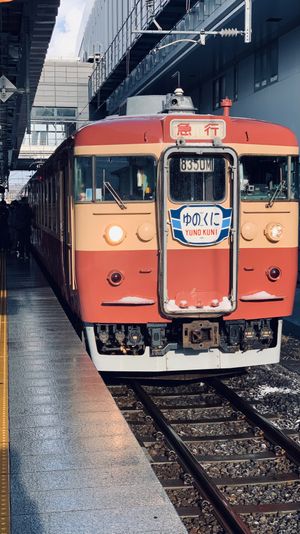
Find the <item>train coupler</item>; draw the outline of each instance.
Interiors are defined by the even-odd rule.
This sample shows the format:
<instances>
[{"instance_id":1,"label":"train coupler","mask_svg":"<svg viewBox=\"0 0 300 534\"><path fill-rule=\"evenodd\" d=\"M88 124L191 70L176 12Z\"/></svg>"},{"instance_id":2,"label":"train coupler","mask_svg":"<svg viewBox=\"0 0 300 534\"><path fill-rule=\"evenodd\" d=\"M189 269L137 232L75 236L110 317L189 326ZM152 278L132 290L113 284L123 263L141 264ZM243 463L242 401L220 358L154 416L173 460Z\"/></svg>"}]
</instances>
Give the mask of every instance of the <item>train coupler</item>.
<instances>
[{"instance_id":1,"label":"train coupler","mask_svg":"<svg viewBox=\"0 0 300 534\"><path fill-rule=\"evenodd\" d=\"M205 320L200 321L192 321L191 323L187 323L183 324L183 348L187 348L195 350L207 350L214 347L218 347L220 343L219 327L218 323Z\"/></svg>"}]
</instances>

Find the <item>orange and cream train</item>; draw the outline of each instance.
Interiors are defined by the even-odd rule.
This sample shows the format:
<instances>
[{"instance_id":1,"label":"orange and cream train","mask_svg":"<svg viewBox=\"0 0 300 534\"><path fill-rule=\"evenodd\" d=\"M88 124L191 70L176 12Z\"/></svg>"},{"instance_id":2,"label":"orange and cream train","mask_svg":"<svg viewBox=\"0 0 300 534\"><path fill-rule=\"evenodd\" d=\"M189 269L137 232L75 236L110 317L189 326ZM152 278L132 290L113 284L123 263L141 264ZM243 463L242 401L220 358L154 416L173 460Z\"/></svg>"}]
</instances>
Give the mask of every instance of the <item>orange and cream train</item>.
<instances>
[{"instance_id":1,"label":"orange and cream train","mask_svg":"<svg viewBox=\"0 0 300 534\"><path fill-rule=\"evenodd\" d=\"M231 368L277 362L280 354L282 318L292 312L297 273L298 204L297 200L298 150L295 135L285 127L255 120L231 117L229 111L231 103L227 98L221 103L225 113L221 116L195 114L191 100L179 90L168 96L157 114L147 114L147 97L136 98L137 105L142 105L145 113L110 117L83 127L63 143L28 183L28 197L35 214L33 246L72 309L81 318L93 363L101 371L160 372Z\"/></svg>"}]
</instances>

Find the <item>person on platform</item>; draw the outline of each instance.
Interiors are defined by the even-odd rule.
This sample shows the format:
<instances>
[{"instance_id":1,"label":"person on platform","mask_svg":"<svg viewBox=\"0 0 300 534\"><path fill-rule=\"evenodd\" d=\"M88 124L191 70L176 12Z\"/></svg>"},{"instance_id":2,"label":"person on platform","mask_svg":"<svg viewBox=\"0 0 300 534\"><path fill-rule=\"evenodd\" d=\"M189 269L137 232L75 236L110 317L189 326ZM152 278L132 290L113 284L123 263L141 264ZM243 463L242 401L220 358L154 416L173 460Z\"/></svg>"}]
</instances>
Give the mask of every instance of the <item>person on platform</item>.
<instances>
[{"instance_id":1,"label":"person on platform","mask_svg":"<svg viewBox=\"0 0 300 534\"><path fill-rule=\"evenodd\" d=\"M17 257L21 259L28 259L29 257L30 244L31 226L33 215L32 211L28 203L27 197L22 197L20 201L16 206L15 221L15 226L17 235L18 247L17 253Z\"/></svg>"},{"instance_id":2,"label":"person on platform","mask_svg":"<svg viewBox=\"0 0 300 534\"><path fill-rule=\"evenodd\" d=\"M17 210L18 202L17 200L13 200L10 205L9 208L9 212L8 223L9 227L10 245L10 250L12 254L16 253L18 249L17 245L18 241L18 237L16 227L16 214Z\"/></svg>"},{"instance_id":3,"label":"person on platform","mask_svg":"<svg viewBox=\"0 0 300 534\"><path fill-rule=\"evenodd\" d=\"M9 246L10 242L9 237L9 228L8 224L9 210L5 200L3 199L0 203L0 251L5 251L9 250Z\"/></svg>"}]
</instances>

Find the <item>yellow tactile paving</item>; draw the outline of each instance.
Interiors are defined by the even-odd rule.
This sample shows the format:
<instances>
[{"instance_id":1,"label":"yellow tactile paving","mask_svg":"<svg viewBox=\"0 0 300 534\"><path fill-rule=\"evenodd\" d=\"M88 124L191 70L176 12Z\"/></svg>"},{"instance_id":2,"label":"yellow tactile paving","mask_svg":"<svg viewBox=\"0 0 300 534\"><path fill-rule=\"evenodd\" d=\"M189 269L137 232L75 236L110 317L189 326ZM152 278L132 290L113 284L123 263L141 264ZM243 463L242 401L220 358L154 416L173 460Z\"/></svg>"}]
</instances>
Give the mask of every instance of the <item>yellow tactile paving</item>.
<instances>
[{"instance_id":1,"label":"yellow tactile paving","mask_svg":"<svg viewBox=\"0 0 300 534\"><path fill-rule=\"evenodd\" d=\"M7 327L6 304L6 262L4 253L0 253L0 534L9 534L10 527L9 498L9 445L8 422L8 363L7 340Z\"/></svg>"}]
</instances>

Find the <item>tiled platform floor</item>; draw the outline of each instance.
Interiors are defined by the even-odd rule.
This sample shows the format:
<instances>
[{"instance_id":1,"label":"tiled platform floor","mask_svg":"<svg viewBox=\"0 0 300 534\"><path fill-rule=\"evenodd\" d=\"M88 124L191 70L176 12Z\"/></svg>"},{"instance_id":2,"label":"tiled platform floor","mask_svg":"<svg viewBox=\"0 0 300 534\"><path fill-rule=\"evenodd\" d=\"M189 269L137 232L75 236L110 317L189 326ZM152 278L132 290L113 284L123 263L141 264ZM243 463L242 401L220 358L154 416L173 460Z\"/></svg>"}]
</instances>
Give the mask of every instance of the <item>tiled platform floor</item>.
<instances>
[{"instance_id":1,"label":"tiled platform floor","mask_svg":"<svg viewBox=\"0 0 300 534\"><path fill-rule=\"evenodd\" d=\"M33 260L23 263L9 259L7 267L8 285L9 402L11 491L11 534L126 534L143 533L180 534L186 532L174 509L152 471L146 458L85 351L58 302Z\"/></svg>"}]
</instances>

